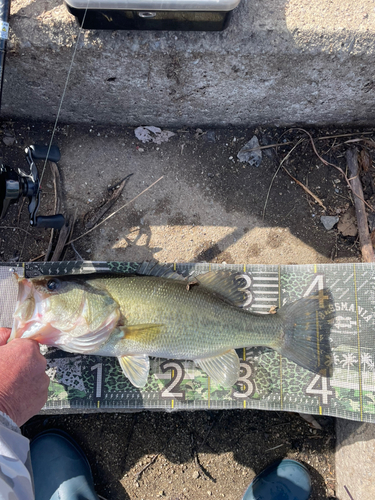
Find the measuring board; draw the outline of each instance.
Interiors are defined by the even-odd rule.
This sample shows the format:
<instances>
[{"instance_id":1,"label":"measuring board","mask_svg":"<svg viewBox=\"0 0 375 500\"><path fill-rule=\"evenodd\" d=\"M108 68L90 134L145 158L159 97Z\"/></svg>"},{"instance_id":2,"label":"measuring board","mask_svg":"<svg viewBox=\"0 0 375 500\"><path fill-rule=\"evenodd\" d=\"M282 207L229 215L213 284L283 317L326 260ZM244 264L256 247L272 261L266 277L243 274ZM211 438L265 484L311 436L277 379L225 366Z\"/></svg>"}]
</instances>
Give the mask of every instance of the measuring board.
<instances>
[{"instance_id":1,"label":"measuring board","mask_svg":"<svg viewBox=\"0 0 375 500\"><path fill-rule=\"evenodd\" d=\"M47 413L66 412L160 410L247 409L281 410L331 416L375 423L375 264L330 264L287 266L196 264L170 264L176 271L201 273L222 269L241 274L246 283L249 310L266 313L274 306L279 306L327 288L331 291L335 305L336 315L330 338L331 354L324 363L332 370L330 378L309 372L269 349L250 347L238 350L241 369L239 382L229 390L215 383L191 361L151 359L150 375L146 386L141 389L134 388L124 376L116 358L71 354L51 347L46 353L50 378L49 397L43 411ZM12 276L13 270L24 276L55 275L98 273L134 273L141 264L117 262L70 262L26 263L22 265L2 264L0 268L0 285L2 289L2 303L0 316L1 326L11 326L17 291L16 280Z\"/></svg>"}]
</instances>

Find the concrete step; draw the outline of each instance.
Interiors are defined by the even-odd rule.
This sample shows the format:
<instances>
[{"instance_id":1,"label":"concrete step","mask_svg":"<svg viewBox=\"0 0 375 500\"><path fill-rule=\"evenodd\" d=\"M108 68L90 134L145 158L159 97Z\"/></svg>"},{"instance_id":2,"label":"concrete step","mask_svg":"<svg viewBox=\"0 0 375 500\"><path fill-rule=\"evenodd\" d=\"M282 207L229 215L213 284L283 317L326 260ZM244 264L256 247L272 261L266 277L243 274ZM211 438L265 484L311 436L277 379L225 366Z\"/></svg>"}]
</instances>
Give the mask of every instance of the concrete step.
<instances>
[{"instance_id":1,"label":"concrete step","mask_svg":"<svg viewBox=\"0 0 375 500\"><path fill-rule=\"evenodd\" d=\"M51 120L56 116L63 95L61 122L90 122L135 125L144 124L176 126L214 125L218 126L263 124L284 125L299 123L318 125L337 123L369 124L375 119L373 97L375 90L374 47L375 15L373 0L360 0L354 3L349 0L322 1L318 0L243 0L234 12L228 28L224 32L88 31L80 32L73 16L69 14L62 0L53 0L47 4L17 0L12 3L8 60L6 65L2 111L6 116Z\"/></svg>"}]
</instances>

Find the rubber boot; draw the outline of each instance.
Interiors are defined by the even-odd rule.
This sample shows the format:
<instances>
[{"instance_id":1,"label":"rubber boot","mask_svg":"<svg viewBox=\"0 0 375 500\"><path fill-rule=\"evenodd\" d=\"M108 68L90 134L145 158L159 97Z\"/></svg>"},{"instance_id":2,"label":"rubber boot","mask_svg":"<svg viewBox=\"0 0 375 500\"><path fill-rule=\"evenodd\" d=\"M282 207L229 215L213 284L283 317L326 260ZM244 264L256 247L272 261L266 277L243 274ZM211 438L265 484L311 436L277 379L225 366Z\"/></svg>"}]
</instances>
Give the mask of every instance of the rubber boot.
<instances>
[{"instance_id":1,"label":"rubber boot","mask_svg":"<svg viewBox=\"0 0 375 500\"><path fill-rule=\"evenodd\" d=\"M311 481L310 476L306 468L300 463L296 461L288 459L284 459L274 463L257 475L243 496L243 500L308 500L311 492Z\"/></svg>"},{"instance_id":2,"label":"rubber boot","mask_svg":"<svg viewBox=\"0 0 375 500\"><path fill-rule=\"evenodd\" d=\"M31 462L34 476L35 496L35 500L99 500L94 490L94 484L90 466L87 459L79 445L66 433L57 429L53 429L41 433L32 440L30 447Z\"/></svg>"}]
</instances>

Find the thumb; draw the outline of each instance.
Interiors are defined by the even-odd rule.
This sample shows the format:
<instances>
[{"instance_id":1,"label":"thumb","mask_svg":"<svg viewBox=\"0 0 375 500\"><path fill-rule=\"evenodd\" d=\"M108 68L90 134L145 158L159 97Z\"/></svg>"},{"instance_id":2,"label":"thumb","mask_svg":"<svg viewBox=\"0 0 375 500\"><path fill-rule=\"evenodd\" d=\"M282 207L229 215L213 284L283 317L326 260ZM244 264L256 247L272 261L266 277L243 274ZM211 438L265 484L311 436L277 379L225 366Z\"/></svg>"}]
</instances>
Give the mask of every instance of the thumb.
<instances>
[{"instance_id":1,"label":"thumb","mask_svg":"<svg viewBox=\"0 0 375 500\"><path fill-rule=\"evenodd\" d=\"M6 344L9 337L11 333L11 329L10 328L6 328L0 327L0 346L2 346Z\"/></svg>"}]
</instances>

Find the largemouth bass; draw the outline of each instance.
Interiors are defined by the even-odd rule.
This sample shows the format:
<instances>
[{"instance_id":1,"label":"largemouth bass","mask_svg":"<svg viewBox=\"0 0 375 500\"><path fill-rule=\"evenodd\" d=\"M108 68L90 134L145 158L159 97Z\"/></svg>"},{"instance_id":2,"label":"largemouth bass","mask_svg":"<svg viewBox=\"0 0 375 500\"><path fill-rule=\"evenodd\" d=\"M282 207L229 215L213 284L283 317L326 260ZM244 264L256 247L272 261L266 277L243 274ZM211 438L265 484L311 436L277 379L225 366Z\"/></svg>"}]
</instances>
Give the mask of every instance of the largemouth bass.
<instances>
[{"instance_id":1,"label":"largemouth bass","mask_svg":"<svg viewBox=\"0 0 375 500\"><path fill-rule=\"evenodd\" d=\"M249 293L246 287L246 276L225 271L208 272L189 281L166 267L157 265L147 270L147 275L59 277L18 278L19 292L10 340L17 338L28 338L69 352L117 357L125 376L138 388L146 384L149 373L149 356L192 360L218 383L225 387L233 386L239 378L240 366L236 348L262 346L271 348L304 368L317 373L325 366L329 352L329 334L334 315L332 300L327 290L322 290L314 296L305 297L284 306L272 314L257 314L244 309L249 301Z\"/></svg>"}]
</instances>

